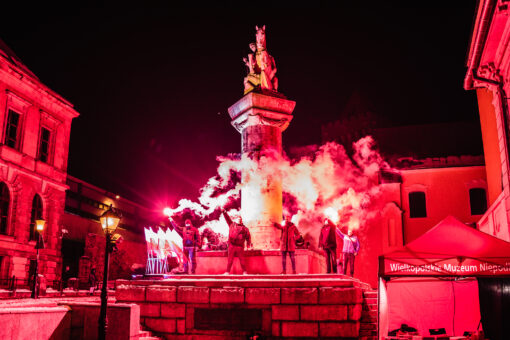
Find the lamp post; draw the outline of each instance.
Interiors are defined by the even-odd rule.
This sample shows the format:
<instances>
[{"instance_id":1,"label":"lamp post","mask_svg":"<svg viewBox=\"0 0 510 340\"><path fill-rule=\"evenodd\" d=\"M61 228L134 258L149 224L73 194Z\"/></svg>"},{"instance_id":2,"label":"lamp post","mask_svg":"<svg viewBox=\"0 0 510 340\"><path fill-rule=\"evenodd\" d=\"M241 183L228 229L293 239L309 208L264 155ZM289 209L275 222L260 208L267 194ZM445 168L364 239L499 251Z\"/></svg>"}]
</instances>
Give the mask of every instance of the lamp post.
<instances>
[{"instance_id":1,"label":"lamp post","mask_svg":"<svg viewBox=\"0 0 510 340\"><path fill-rule=\"evenodd\" d=\"M31 294L31 298L38 298L39 292L39 288L37 284L38 278L38 272L39 254L39 250L41 247L41 234L44 230L45 220L41 219L37 219L39 220L35 220L36 229L37 233L37 239L35 249L36 247L36 262L35 266L34 279L33 288Z\"/></svg>"},{"instance_id":2,"label":"lamp post","mask_svg":"<svg viewBox=\"0 0 510 340\"><path fill-rule=\"evenodd\" d=\"M105 234L106 243L105 244L104 264L103 283L101 293L101 302L100 313L98 323L98 340L104 340L106 336L107 328L107 320L106 316L107 308L107 285L108 277L109 255L112 249L111 245L113 233L114 233L120 221L120 217L113 210L111 205L108 210L101 215L100 219L101 225Z\"/></svg>"}]
</instances>

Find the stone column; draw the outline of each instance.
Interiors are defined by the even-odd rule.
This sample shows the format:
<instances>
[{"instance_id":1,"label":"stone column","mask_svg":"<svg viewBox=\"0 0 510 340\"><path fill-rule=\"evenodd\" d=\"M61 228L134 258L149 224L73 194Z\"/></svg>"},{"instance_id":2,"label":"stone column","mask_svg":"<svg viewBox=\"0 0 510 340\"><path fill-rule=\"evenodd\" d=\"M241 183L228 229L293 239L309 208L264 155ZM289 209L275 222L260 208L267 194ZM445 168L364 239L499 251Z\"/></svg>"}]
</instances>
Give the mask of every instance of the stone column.
<instances>
[{"instance_id":1,"label":"stone column","mask_svg":"<svg viewBox=\"0 0 510 340\"><path fill-rule=\"evenodd\" d=\"M293 117L292 113L296 102L279 97L250 92L229 108L229 114L232 120L232 124L242 136L242 154L255 159L266 151L274 150L281 155L282 149L282 133L288 126ZM244 223L250 230L253 244L255 249L279 249L280 232L271 224L282 221L282 194L281 177L268 175L259 186L247 185L247 174L242 173L243 184L241 192L241 213Z\"/></svg>"}]
</instances>

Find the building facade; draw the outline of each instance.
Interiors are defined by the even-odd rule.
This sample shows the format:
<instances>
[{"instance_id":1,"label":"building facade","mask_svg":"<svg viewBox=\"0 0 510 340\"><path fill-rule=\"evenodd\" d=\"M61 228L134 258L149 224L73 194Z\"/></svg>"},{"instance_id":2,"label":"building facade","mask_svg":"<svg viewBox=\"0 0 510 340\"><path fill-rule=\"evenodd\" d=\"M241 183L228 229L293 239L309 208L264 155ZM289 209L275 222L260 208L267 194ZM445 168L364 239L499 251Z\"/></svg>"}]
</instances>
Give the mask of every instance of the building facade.
<instances>
[{"instance_id":1,"label":"building facade","mask_svg":"<svg viewBox=\"0 0 510 340\"><path fill-rule=\"evenodd\" d=\"M483 164L483 157L465 156L461 157L433 158L419 160L413 159L408 162L404 159L398 168L390 172L384 172L380 174L381 188L382 192L380 198L381 214L361 230L358 236L362 246L357 259L355 276L361 280L367 282L376 288L378 268L378 257L383 254L397 249L419 237L425 233L446 217L450 215L471 226L475 227L476 223L487 210L487 188L485 168Z\"/></svg>"},{"instance_id":2,"label":"building facade","mask_svg":"<svg viewBox=\"0 0 510 340\"><path fill-rule=\"evenodd\" d=\"M449 162L444 158L444 163L439 159L434 162L401 170L402 183L400 188L403 229L403 243L407 244L422 235L450 214L459 220L474 227L476 223L487 210L487 184L485 178L485 168L484 164L473 165L473 162L462 163L459 157L451 157ZM477 158L469 158L473 160L481 160Z\"/></svg>"},{"instance_id":3,"label":"building facade","mask_svg":"<svg viewBox=\"0 0 510 340\"><path fill-rule=\"evenodd\" d=\"M0 209L0 282L5 285L6 279L14 277L27 281L35 268L37 233L35 229L35 220L43 219L47 222L41 236L44 242L44 249L40 249L39 273L43 274L49 281L59 279L61 270L61 233L65 199L67 167L71 121L79 115L70 103L47 87L29 70L21 62L11 50L0 39Z\"/></svg>"},{"instance_id":4,"label":"building facade","mask_svg":"<svg viewBox=\"0 0 510 340\"><path fill-rule=\"evenodd\" d=\"M66 194L65 211L63 218L63 227L64 233L62 242L63 264L64 268L69 267L69 277L78 277L83 284L87 283L90 268L95 267L98 277L102 276L103 271L105 240L99 217L112 205L122 218L115 233L123 237L117 245L117 249L112 255L109 275L109 279L128 278L133 270L145 267L147 257L144 227L156 226L164 217L161 211L153 211L141 205L79 179L68 175L67 180L68 190Z\"/></svg>"},{"instance_id":5,"label":"building facade","mask_svg":"<svg viewBox=\"0 0 510 340\"><path fill-rule=\"evenodd\" d=\"M467 59L467 72L464 82L464 89L469 90L475 90L477 95L487 175L489 209L479 220L478 225L480 230L506 241L510 241L510 228L509 224L510 212L509 149L509 135L510 131L509 102L508 94L510 90L510 51L508 47L510 42L510 9L508 1L496 0L479 0Z\"/></svg>"}]
</instances>

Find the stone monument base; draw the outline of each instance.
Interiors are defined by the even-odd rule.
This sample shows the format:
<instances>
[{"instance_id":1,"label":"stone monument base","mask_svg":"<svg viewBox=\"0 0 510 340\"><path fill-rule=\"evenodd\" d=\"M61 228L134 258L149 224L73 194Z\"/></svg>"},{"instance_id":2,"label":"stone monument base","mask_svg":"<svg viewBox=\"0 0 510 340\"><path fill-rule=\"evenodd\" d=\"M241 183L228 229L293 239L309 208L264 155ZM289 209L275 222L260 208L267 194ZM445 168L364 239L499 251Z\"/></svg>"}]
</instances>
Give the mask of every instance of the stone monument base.
<instances>
[{"instance_id":1,"label":"stone monument base","mask_svg":"<svg viewBox=\"0 0 510 340\"><path fill-rule=\"evenodd\" d=\"M281 251L275 250L245 250L245 259L247 267L248 274L280 274L282 271L282 260ZM207 251L207 252L197 252L197 267L196 274L211 275L224 274L227 267L227 251ZM297 274L315 274L326 273L326 265L324 256L314 251L307 249L296 249L295 253ZM236 257L231 272L233 274L242 274L242 270L238 259ZM290 257L287 255L287 273L292 274L292 267Z\"/></svg>"},{"instance_id":2,"label":"stone monument base","mask_svg":"<svg viewBox=\"0 0 510 340\"><path fill-rule=\"evenodd\" d=\"M368 339L363 336L362 315L364 307L364 291L369 290L369 286L355 279L340 275L301 275L182 275L171 279L151 280L117 280L116 298L118 302L139 304L141 319L144 328L165 339L207 340L216 339L245 339L249 338L284 339L306 338L315 339Z\"/></svg>"}]
</instances>

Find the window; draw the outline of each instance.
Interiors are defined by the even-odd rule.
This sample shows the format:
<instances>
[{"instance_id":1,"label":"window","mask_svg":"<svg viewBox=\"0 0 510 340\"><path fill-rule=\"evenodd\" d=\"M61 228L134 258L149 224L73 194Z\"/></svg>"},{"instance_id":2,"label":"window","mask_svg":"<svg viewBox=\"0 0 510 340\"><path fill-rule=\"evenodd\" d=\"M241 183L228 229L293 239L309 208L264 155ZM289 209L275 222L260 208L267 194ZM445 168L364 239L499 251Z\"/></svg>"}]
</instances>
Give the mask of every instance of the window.
<instances>
[{"instance_id":1,"label":"window","mask_svg":"<svg viewBox=\"0 0 510 340\"><path fill-rule=\"evenodd\" d=\"M485 189L481 188L473 188L469 190L469 192L471 215L481 215L485 213L487 209L487 204L486 193Z\"/></svg>"},{"instance_id":2,"label":"window","mask_svg":"<svg viewBox=\"0 0 510 340\"><path fill-rule=\"evenodd\" d=\"M40 161L47 163L49 162L50 143L50 139L51 133L49 129L42 127L41 129L40 136L38 153L38 157Z\"/></svg>"},{"instance_id":3,"label":"window","mask_svg":"<svg viewBox=\"0 0 510 340\"><path fill-rule=\"evenodd\" d=\"M427 217L426 204L426 200L425 193L423 192L412 192L410 193L409 194L409 201L410 217L412 218L416 218Z\"/></svg>"},{"instance_id":4,"label":"window","mask_svg":"<svg viewBox=\"0 0 510 340\"><path fill-rule=\"evenodd\" d=\"M8 218L9 214L10 196L9 190L6 184L2 182L0 184L0 233L3 234L7 234L8 230Z\"/></svg>"},{"instance_id":5,"label":"window","mask_svg":"<svg viewBox=\"0 0 510 340\"><path fill-rule=\"evenodd\" d=\"M12 110L8 110L8 118L6 126L4 144L12 148L17 148L19 145L19 135L21 116L20 114Z\"/></svg>"},{"instance_id":6,"label":"window","mask_svg":"<svg viewBox=\"0 0 510 340\"><path fill-rule=\"evenodd\" d=\"M43 209L42 200L39 195L35 194L32 204L30 228L30 235L29 240L37 240L35 226L35 221L42 218Z\"/></svg>"}]
</instances>

